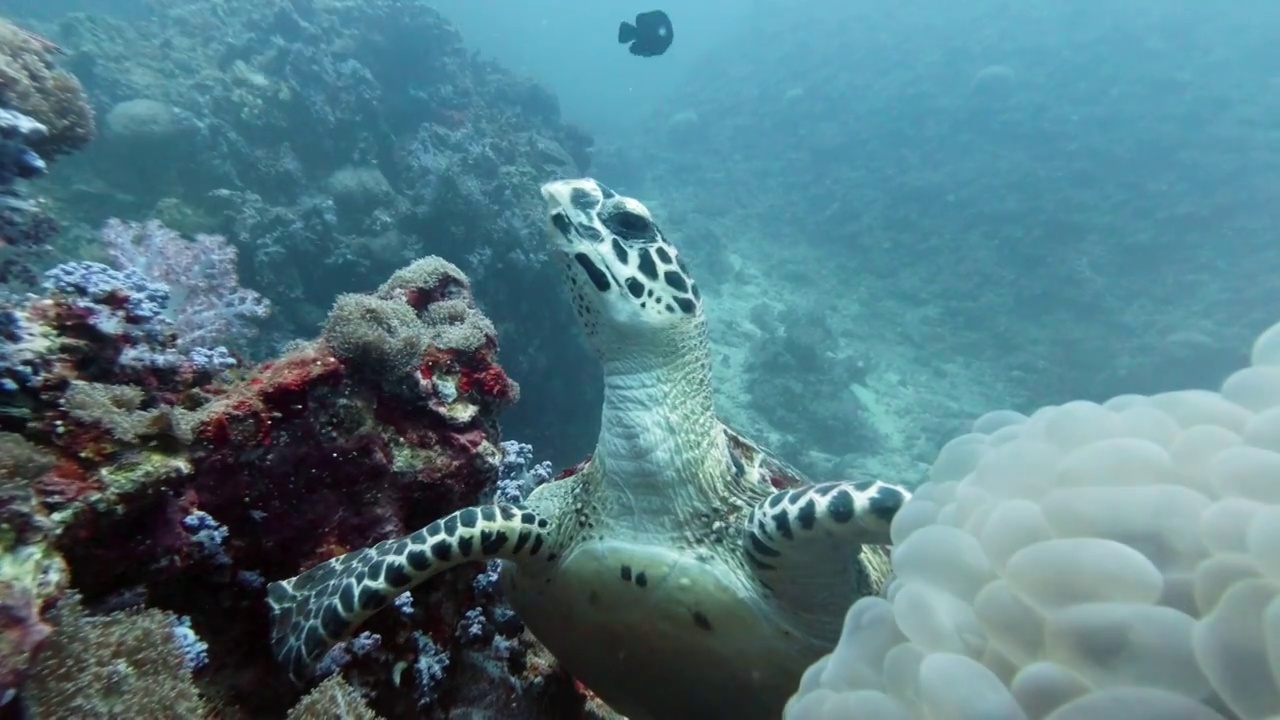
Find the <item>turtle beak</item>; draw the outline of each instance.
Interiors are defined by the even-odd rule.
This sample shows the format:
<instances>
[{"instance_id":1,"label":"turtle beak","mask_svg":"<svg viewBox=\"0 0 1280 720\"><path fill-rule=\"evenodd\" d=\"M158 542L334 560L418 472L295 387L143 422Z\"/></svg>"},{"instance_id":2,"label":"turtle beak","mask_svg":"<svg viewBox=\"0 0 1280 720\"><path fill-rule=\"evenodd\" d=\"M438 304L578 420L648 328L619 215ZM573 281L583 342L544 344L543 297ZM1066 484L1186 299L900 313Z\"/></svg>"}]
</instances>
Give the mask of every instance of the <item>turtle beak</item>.
<instances>
[{"instance_id":1,"label":"turtle beak","mask_svg":"<svg viewBox=\"0 0 1280 720\"><path fill-rule=\"evenodd\" d=\"M550 182L540 185L540 191L542 196L550 205L554 200L555 195L554 190L555 182Z\"/></svg>"},{"instance_id":2,"label":"turtle beak","mask_svg":"<svg viewBox=\"0 0 1280 720\"><path fill-rule=\"evenodd\" d=\"M576 237L569 213L572 186L569 181L559 180L543 184L540 189L547 206L548 220L547 233L553 247L562 251L569 252L576 243Z\"/></svg>"},{"instance_id":3,"label":"turtle beak","mask_svg":"<svg viewBox=\"0 0 1280 720\"><path fill-rule=\"evenodd\" d=\"M567 207L571 191L570 181L558 180L542 184L540 188L541 195L546 202L550 212Z\"/></svg>"},{"instance_id":4,"label":"turtle beak","mask_svg":"<svg viewBox=\"0 0 1280 720\"><path fill-rule=\"evenodd\" d=\"M563 196L557 187L563 182L548 182L541 189L543 193L543 200L547 201L547 237L554 249L568 251L572 243L572 225L564 208Z\"/></svg>"}]
</instances>

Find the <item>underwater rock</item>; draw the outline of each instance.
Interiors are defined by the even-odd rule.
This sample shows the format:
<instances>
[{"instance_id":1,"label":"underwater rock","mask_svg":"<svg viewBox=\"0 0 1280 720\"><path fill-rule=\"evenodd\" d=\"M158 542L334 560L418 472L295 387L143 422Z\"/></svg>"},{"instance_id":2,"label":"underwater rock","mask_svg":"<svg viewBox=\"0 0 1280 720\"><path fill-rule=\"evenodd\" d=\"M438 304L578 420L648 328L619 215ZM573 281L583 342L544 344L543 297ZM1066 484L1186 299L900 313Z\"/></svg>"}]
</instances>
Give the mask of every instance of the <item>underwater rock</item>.
<instances>
[{"instance_id":1,"label":"underwater rock","mask_svg":"<svg viewBox=\"0 0 1280 720\"><path fill-rule=\"evenodd\" d=\"M333 199L340 212L358 216L364 216L376 211L395 197L395 191L380 170L374 166L345 166L332 173L325 182L325 189Z\"/></svg>"},{"instance_id":2,"label":"underwater rock","mask_svg":"<svg viewBox=\"0 0 1280 720\"><path fill-rule=\"evenodd\" d=\"M770 306L758 304L752 308L751 319L762 334L753 344L745 370L749 378L747 405L776 427L788 429L803 440L807 448L834 456L871 453L881 444L880 432L858 396L850 388L856 384L864 384L869 370L866 361L844 356L839 340L820 312L791 311L782 318L775 317Z\"/></svg>"},{"instance_id":3,"label":"underwater rock","mask_svg":"<svg viewBox=\"0 0 1280 720\"><path fill-rule=\"evenodd\" d=\"M184 135L198 130L198 125L190 115L166 103L144 98L138 98L116 104L106 115L104 121L104 139L140 145L149 144L160 146L170 143Z\"/></svg>"},{"instance_id":4,"label":"underwater rock","mask_svg":"<svg viewBox=\"0 0 1280 720\"><path fill-rule=\"evenodd\" d=\"M147 199L167 189L181 190L185 185L193 189L202 185L211 190L200 167L210 164L206 158L208 138L206 124L194 114L169 103L148 98L134 98L113 105L103 118L101 135L89 156L100 177L106 178L118 192ZM199 184L193 184L194 178L202 178Z\"/></svg>"}]
</instances>

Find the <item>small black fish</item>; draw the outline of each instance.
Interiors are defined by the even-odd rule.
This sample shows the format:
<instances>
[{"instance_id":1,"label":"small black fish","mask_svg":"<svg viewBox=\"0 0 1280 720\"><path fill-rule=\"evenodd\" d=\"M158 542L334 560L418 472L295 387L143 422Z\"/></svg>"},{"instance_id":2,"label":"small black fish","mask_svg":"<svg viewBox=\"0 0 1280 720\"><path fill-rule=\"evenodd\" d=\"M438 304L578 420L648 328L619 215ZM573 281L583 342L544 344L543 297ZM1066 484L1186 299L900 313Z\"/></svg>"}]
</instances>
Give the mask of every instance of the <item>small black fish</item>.
<instances>
[{"instance_id":1,"label":"small black fish","mask_svg":"<svg viewBox=\"0 0 1280 720\"><path fill-rule=\"evenodd\" d=\"M631 43L629 50L631 54L643 57L651 57L661 55L666 52L673 40L674 34L672 23L666 13L660 10L637 14L635 23L621 22L618 31L618 40L620 44Z\"/></svg>"}]
</instances>

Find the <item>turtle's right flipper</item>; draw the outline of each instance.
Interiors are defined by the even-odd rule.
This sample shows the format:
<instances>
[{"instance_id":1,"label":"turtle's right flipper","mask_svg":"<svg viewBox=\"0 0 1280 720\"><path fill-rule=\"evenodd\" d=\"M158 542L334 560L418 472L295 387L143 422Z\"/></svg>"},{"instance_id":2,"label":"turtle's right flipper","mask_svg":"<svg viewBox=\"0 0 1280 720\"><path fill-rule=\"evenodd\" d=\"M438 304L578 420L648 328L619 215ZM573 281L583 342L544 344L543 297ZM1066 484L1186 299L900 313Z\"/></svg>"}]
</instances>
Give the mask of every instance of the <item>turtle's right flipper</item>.
<instances>
[{"instance_id":1,"label":"turtle's right flipper","mask_svg":"<svg viewBox=\"0 0 1280 720\"><path fill-rule=\"evenodd\" d=\"M809 630L819 635L836 637L851 598L879 593L890 576L888 548L892 520L911 495L905 488L876 481L825 483L772 494L759 503L748 518L743 537L743 551L747 566L778 603L800 617L812 620Z\"/></svg>"}]
</instances>

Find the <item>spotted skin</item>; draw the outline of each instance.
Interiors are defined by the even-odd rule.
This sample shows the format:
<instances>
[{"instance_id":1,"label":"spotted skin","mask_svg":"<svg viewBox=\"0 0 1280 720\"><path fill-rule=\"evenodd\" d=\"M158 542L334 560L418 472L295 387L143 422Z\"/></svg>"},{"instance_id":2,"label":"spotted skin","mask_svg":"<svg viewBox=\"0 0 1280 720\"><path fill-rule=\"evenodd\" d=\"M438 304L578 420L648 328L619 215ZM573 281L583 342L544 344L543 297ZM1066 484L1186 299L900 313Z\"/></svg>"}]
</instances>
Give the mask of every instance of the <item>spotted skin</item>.
<instances>
[{"instance_id":1,"label":"spotted skin","mask_svg":"<svg viewBox=\"0 0 1280 720\"><path fill-rule=\"evenodd\" d=\"M362 622L392 602L395 597L439 573L463 563L502 559L541 559L554 563L556 554L548 541L549 521L526 508L503 504L465 508L404 537L390 540L328 560L295 577L268 585L268 602L272 615L272 645L275 655L285 664L295 682L302 684L310 678L315 663L335 644L351 636Z\"/></svg>"},{"instance_id":2,"label":"spotted skin","mask_svg":"<svg viewBox=\"0 0 1280 720\"><path fill-rule=\"evenodd\" d=\"M837 632L844 618L831 616L829 608L841 599L876 593L879 575L888 573L888 554L882 549L890 544L890 526L895 515L911 495L898 485L869 481L830 482L774 493L754 508L743 532L744 554L753 573L776 598L803 619L798 622L814 635ZM861 551L863 563L832 563L832 555Z\"/></svg>"},{"instance_id":3,"label":"spotted skin","mask_svg":"<svg viewBox=\"0 0 1280 720\"><path fill-rule=\"evenodd\" d=\"M770 561L783 556L798 544L815 539L832 539L859 544L889 544L891 521L910 495L902 488L877 481L854 482L831 482L775 493L755 508L746 528L746 546L753 565L765 571L776 569Z\"/></svg>"}]
</instances>

